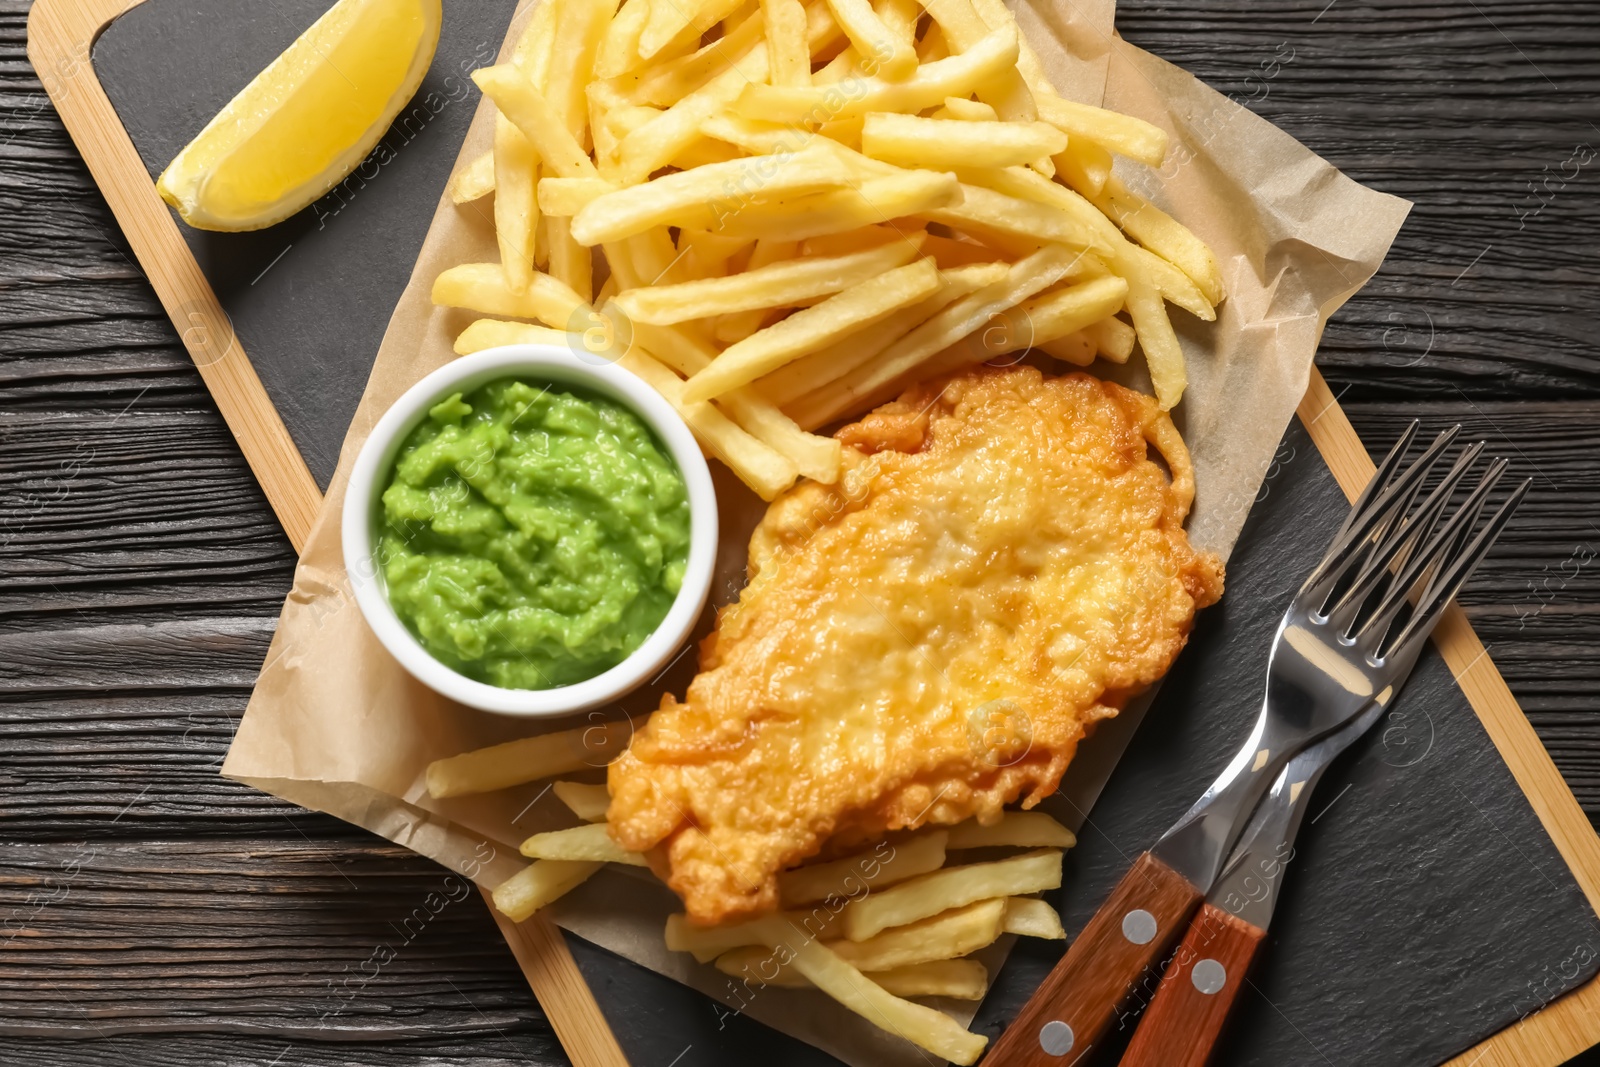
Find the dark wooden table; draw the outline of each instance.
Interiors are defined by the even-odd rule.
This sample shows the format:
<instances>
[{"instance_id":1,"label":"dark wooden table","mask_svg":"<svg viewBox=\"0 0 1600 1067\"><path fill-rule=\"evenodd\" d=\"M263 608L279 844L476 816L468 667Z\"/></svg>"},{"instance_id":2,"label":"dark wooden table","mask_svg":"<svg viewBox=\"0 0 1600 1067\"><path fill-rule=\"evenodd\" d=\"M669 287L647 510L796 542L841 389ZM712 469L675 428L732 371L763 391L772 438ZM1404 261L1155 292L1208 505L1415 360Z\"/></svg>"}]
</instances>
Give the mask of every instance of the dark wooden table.
<instances>
[{"instance_id":1,"label":"dark wooden table","mask_svg":"<svg viewBox=\"0 0 1600 1067\"><path fill-rule=\"evenodd\" d=\"M478 899L451 904L369 982L360 969L445 873L402 849L217 776L291 581L295 557L24 57L27 0L0 0L0 1065L164 1064L558 1064L566 1061ZM1600 314L1600 2L1517 0L1202 0L1187 5L1123 0L1121 32L1270 118L1359 180L1417 203L1379 277L1329 324L1319 362L1365 440L1380 450L1413 415L1435 424L1461 421L1537 478L1530 502L1464 597L1473 622L1586 810L1600 817L1600 463L1600 360L1594 337Z\"/></svg>"}]
</instances>

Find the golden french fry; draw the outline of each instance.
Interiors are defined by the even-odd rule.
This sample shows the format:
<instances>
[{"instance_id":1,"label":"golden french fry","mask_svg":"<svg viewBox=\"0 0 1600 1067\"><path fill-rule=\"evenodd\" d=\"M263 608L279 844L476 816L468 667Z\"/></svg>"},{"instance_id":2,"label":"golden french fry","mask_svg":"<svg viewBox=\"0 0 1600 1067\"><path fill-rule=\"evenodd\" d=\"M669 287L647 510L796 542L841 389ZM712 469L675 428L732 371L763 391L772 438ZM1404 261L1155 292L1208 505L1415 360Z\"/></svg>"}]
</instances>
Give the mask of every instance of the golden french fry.
<instances>
[{"instance_id":1,"label":"golden french fry","mask_svg":"<svg viewBox=\"0 0 1600 1067\"><path fill-rule=\"evenodd\" d=\"M494 154L491 150L476 157L452 177L449 184L449 193L454 203L463 204L480 198L495 190Z\"/></svg>"},{"instance_id":2,"label":"golden french fry","mask_svg":"<svg viewBox=\"0 0 1600 1067\"><path fill-rule=\"evenodd\" d=\"M649 175L663 167L698 136L701 124L733 102L752 79L763 81L767 78L767 45L763 42L754 46L727 69L693 92L683 97L654 119L627 134L617 146L617 164L619 181L630 185L646 181Z\"/></svg>"},{"instance_id":3,"label":"golden french fry","mask_svg":"<svg viewBox=\"0 0 1600 1067\"><path fill-rule=\"evenodd\" d=\"M638 42L650 13L650 0L625 0L608 26L597 50L594 69L597 79L611 79L629 72L639 63Z\"/></svg>"},{"instance_id":4,"label":"golden french fry","mask_svg":"<svg viewBox=\"0 0 1600 1067\"><path fill-rule=\"evenodd\" d=\"M788 260L727 277L707 278L674 285L656 285L622 291L617 298L618 306L636 323L666 324L760 308L794 306L799 300L839 292L906 263L918 255L920 240L892 242L857 253L833 257Z\"/></svg>"},{"instance_id":5,"label":"golden french fry","mask_svg":"<svg viewBox=\"0 0 1600 1067\"><path fill-rule=\"evenodd\" d=\"M723 315L718 320L714 329L715 338L724 345L743 339L761 327L772 309L752 309L747 311ZM768 238L757 241L745 269L751 271L794 257L799 249L799 242ZM832 253L813 253L808 250L808 254L826 255Z\"/></svg>"},{"instance_id":6,"label":"golden french fry","mask_svg":"<svg viewBox=\"0 0 1600 1067\"><path fill-rule=\"evenodd\" d=\"M763 499L770 501L795 481L799 473L794 463L784 455L752 436L708 403L688 403L683 400L683 382L670 370L636 348L620 358L617 363L644 380L673 405L710 453L720 459Z\"/></svg>"},{"instance_id":7,"label":"golden french fry","mask_svg":"<svg viewBox=\"0 0 1600 1067\"><path fill-rule=\"evenodd\" d=\"M569 347L578 342L577 336L564 330L533 324L492 319L479 319L470 324L455 340L453 348L456 355L466 355L481 350L515 344L551 344Z\"/></svg>"},{"instance_id":8,"label":"golden french fry","mask_svg":"<svg viewBox=\"0 0 1600 1067\"><path fill-rule=\"evenodd\" d=\"M618 187L601 178L578 178L544 177L538 181L538 198L540 210L547 215L571 218L590 202L605 194L615 191Z\"/></svg>"},{"instance_id":9,"label":"golden french fry","mask_svg":"<svg viewBox=\"0 0 1600 1067\"><path fill-rule=\"evenodd\" d=\"M872 158L902 166L938 170L966 167L975 159L982 159L987 167L1023 165L1066 149L1066 136L1050 124L929 118L900 114L872 112L865 115L861 138L862 152Z\"/></svg>"},{"instance_id":10,"label":"golden french fry","mask_svg":"<svg viewBox=\"0 0 1600 1067\"><path fill-rule=\"evenodd\" d=\"M804 256L836 256L860 251L898 240L906 240L914 232L924 244L930 239L920 229L908 232L907 227L885 224L868 226L848 232L817 236L804 241L800 247L800 254Z\"/></svg>"},{"instance_id":11,"label":"golden french fry","mask_svg":"<svg viewBox=\"0 0 1600 1067\"><path fill-rule=\"evenodd\" d=\"M827 0L836 20L862 60L863 69L890 82L903 81L917 68L917 60L913 43L891 31L867 0Z\"/></svg>"},{"instance_id":12,"label":"golden french fry","mask_svg":"<svg viewBox=\"0 0 1600 1067\"><path fill-rule=\"evenodd\" d=\"M426 769L426 783L431 797L442 799L455 796L494 791L548 777L604 766L627 746L632 736L632 724L627 718L611 722L555 732L509 742L434 761Z\"/></svg>"},{"instance_id":13,"label":"golden french fry","mask_svg":"<svg viewBox=\"0 0 1600 1067\"><path fill-rule=\"evenodd\" d=\"M802 309L725 350L710 366L689 380L685 395L689 400L708 399L750 382L788 362L843 339L934 293L939 287L938 271L932 259L923 259L862 282L811 307Z\"/></svg>"},{"instance_id":14,"label":"golden french fry","mask_svg":"<svg viewBox=\"0 0 1600 1067\"><path fill-rule=\"evenodd\" d=\"M549 44L551 60L543 79L535 82L574 140L584 143L587 120L586 88L593 78L594 62L602 39L617 8L617 0L562 0L556 19L555 32Z\"/></svg>"},{"instance_id":15,"label":"golden french fry","mask_svg":"<svg viewBox=\"0 0 1600 1067\"><path fill-rule=\"evenodd\" d=\"M945 868L851 902L842 912L842 933L851 941L862 941L891 927L901 926L980 900L1032 893L1060 887L1062 852L1052 849L1044 849L993 862Z\"/></svg>"},{"instance_id":16,"label":"golden french fry","mask_svg":"<svg viewBox=\"0 0 1600 1067\"><path fill-rule=\"evenodd\" d=\"M654 66L644 71L630 95L635 102L668 107L705 86L714 78L735 66L749 50L762 40L766 22L765 16L748 20L735 31L705 45L686 56ZM805 11L799 0L795 0L795 7L801 19L801 32L797 44L800 49L805 49ZM770 51L772 35L769 31L766 35Z\"/></svg>"},{"instance_id":17,"label":"golden french fry","mask_svg":"<svg viewBox=\"0 0 1600 1067\"><path fill-rule=\"evenodd\" d=\"M709 927L694 926L683 913L668 916L665 931L665 944L669 950L692 953L699 962L709 962L719 956L742 947L762 945L767 917ZM837 933L837 913L822 906L807 912L787 912L777 916L800 936L817 939Z\"/></svg>"},{"instance_id":18,"label":"golden french fry","mask_svg":"<svg viewBox=\"0 0 1600 1067\"><path fill-rule=\"evenodd\" d=\"M801 240L848 231L913 215L921 215L952 205L962 198L961 186L953 175L926 171L904 171L900 175L869 180L854 188L842 188L774 206L753 204L725 219L722 231L731 235ZM919 231L921 226L903 226L906 233Z\"/></svg>"},{"instance_id":19,"label":"golden french fry","mask_svg":"<svg viewBox=\"0 0 1600 1067\"><path fill-rule=\"evenodd\" d=\"M1130 278L1126 305L1139 340L1158 402L1163 410L1170 410L1178 404L1186 387L1187 380L1182 350L1165 309L1161 292L1144 280Z\"/></svg>"},{"instance_id":20,"label":"golden french fry","mask_svg":"<svg viewBox=\"0 0 1600 1067\"><path fill-rule=\"evenodd\" d=\"M590 249L574 242L570 234L570 217L547 216L546 221L546 232L550 253L550 271L553 276L567 286L584 302L588 302L593 294L593 267Z\"/></svg>"},{"instance_id":21,"label":"golden french fry","mask_svg":"<svg viewBox=\"0 0 1600 1067\"><path fill-rule=\"evenodd\" d=\"M1085 328L1083 332L1101 356L1111 362L1125 363L1132 353L1136 335L1135 329L1120 319L1112 317Z\"/></svg>"},{"instance_id":22,"label":"golden french fry","mask_svg":"<svg viewBox=\"0 0 1600 1067\"><path fill-rule=\"evenodd\" d=\"M1011 897L1006 902L1003 929L1005 933L1045 939L1064 940L1066 935L1058 913L1049 903L1041 899L1022 897Z\"/></svg>"},{"instance_id":23,"label":"golden french fry","mask_svg":"<svg viewBox=\"0 0 1600 1067\"><path fill-rule=\"evenodd\" d=\"M927 27L917 47L918 63L925 64L946 58L951 54L946 37L938 23L934 22Z\"/></svg>"},{"instance_id":24,"label":"golden french fry","mask_svg":"<svg viewBox=\"0 0 1600 1067\"><path fill-rule=\"evenodd\" d=\"M532 916L535 912L575 888L604 867L603 863L594 862L539 860L493 889L492 896L496 909L515 922L521 922Z\"/></svg>"},{"instance_id":25,"label":"golden french fry","mask_svg":"<svg viewBox=\"0 0 1600 1067\"><path fill-rule=\"evenodd\" d=\"M891 995L818 941L799 939L781 920L764 920L769 948L782 949L783 961L824 993L852 1011L924 1049L959 1065L975 1064L987 1045L987 1038L967 1031L945 1013Z\"/></svg>"},{"instance_id":26,"label":"golden french fry","mask_svg":"<svg viewBox=\"0 0 1600 1067\"><path fill-rule=\"evenodd\" d=\"M648 866L642 854L625 850L612 839L605 823L592 823L575 828L536 834L524 840L519 851L529 858L567 861L612 862L635 866Z\"/></svg>"},{"instance_id":27,"label":"golden french fry","mask_svg":"<svg viewBox=\"0 0 1600 1067\"><path fill-rule=\"evenodd\" d=\"M934 23L925 36L927 55L918 50L924 64L937 55L949 55L968 51L994 30L978 14L970 0L927 0L924 4ZM1038 117L1031 92L1014 62L975 90L975 95L993 107L1003 120L1030 123ZM974 93L952 93L958 99ZM1022 44L1019 37L1019 59Z\"/></svg>"},{"instance_id":28,"label":"golden french fry","mask_svg":"<svg viewBox=\"0 0 1600 1067\"><path fill-rule=\"evenodd\" d=\"M1126 156L1152 167L1159 167L1164 160L1168 142L1166 131L1140 119L1105 109L1070 101L1051 95L1036 99L1040 119L1060 129L1075 142L1083 141L1094 144L1106 151Z\"/></svg>"},{"instance_id":29,"label":"golden french fry","mask_svg":"<svg viewBox=\"0 0 1600 1067\"><path fill-rule=\"evenodd\" d=\"M1107 276L1092 279L1064 288L1042 294L1020 304L1013 316L1015 323L1015 346L991 353L995 355L1061 339L1120 311L1127 297L1128 283L1120 277Z\"/></svg>"},{"instance_id":30,"label":"golden french fry","mask_svg":"<svg viewBox=\"0 0 1600 1067\"><path fill-rule=\"evenodd\" d=\"M999 821L986 827L971 819L949 828L948 848L963 849L1002 846L1037 848L1048 847L1065 849L1075 847L1077 840L1072 832L1048 814L1041 811L1005 811Z\"/></svg>"},{"instance_id":31,"label":"golden french fry","mask_svg":"<svg viewBox=\"0 0 1600 1067\"><path fill-rule=\"evenodd\" d=\"M533 84L524 71L511 63L474 70L471 75L474 81L528 140L544 165L561 177L588 178L598 177L593 163L568 128L565 119Z\"/></svg>"},{"instance_id":32,"label":"golden french fry","mask_svg":"<svg viewBox=\"0 0 1600 1067\"><path fill-rule=\"evenodd\" d=\"M604 784L590 784L567 781L552 782L552 791L574 814L588 822L605 823L609 804L609 792Z\"/></svg>"},{"instance_id":33,"label":"golden french fry","mask_svg":"<svg viewBox=\"0 0 1600 1067\"><path fill-rule=\"evenodd\" d=\"M1113 176L1108 181L1096 205L1131 237L1147 249L1175 266L1194 282L1207 302L1213 306L1220 304L1224 296L1220 269L1209 247L1184 226L1145 199L1127 189Z\"/></svg>"},{"instance_id":34,"label":"golden french fry","mask_svg":"<svg viewBox=\"0 0 1600 1067\"><path fill-rule=\"evenodd\" d=\"M757 156L674 173L599 196L580 210L573 220L573 237L586 246L623 239L658 225L697 225L700 229L717 231L749 205L848 184L851 171L831 150L807 148L787 156Z\"/></svg>"},{"instance_id":35,"label":"golden french fry","mask_svg":"<svg viewBox=\"0 0 1600 1067\"><path fill-rule=\"evenodd\" d=\"M937 996L961 1000L982 1000L988 990L988 973L982 962L970 959L948 959L931 961L885 971L864 972L885 991L899 997ZM791 969L778 967L772 978L750 974L748 963L742 959L730 960L726 966L720 957L715 964L718 968L735 977L781 988L813 988L810 982Z\"/></svg>"},{"instance_id":36,"label":"golden french fry","mask_svg":"<svg viewBox=\"0 0 1600 1067\"><path fill-rule=\"evenodd\" d=\"M902 48L909 54L915 57L917 27L923 10L918 0L874 0L873 9L894 40L897 48Z\"/></svg>"},{"instance_id":37,"label":"golden french fry","mask_svg":"<svg viewBox=\"0 0 1600 1067\"><path fill-rule=\"evenodd\" d=\"M990 104L965 98L949 97L944 102L944 107L933 117L953 119L964 121L1000 121L1000 116Z\"/></svg>"},{"instance_id":38,"label":"golden french fry","mask_svg":"<svg viewBox=\"0 0 1600 1067\"><path fill-rule=\"evenodd\" d=\"M684 275L693 280L725 281L728 277L744 277L736 270L730 270L730 264L754 243L750 240L684 227L679 232L677 250Z\"/></svg>"},{"instance_id":39,"label":"golden french fry","mask_svg":"<svg viewBox=\"0 0 1600 1067\"><path fill-rule=\"evenodd\" d=\"M849 897L866 890L875 890L939 868L944 864L946 833L941 830L919 834L892 844L885 842L866 852L838 860L793 869L780 874L777 880L782 907L792 908L834 897Z\"/></svg>"},{"instance_id":40,"label":"golden french fry","mask_svg":"<svg viewBox=\"0 0 1600 1067\"><path fill-rule=\"evenodd\" d=\"M1005 278L956 301L887 349L877 360L861 367L788 409L799 425L808 429L826 424L893 387L898 380L924 362L991 322L995 317L1066 276L1078 258L1072 250L1053 244L1008 267ZM972 363L988 358L980 346L973 346Z\"/></svg>"},{"instance_id":41,"label":"golden french fry","mask_svg":"<svg viewBox=\"0 0 1600 1067\"><path fill-rule=\"evenodd\" d=\"M1139 275L1156 287L1164 299L1179 306L1204 321L1215 321L1216 312L1199 288L1185 273L1166 260L1139 246L1127 245L1120 251L1119 264L1128 275Z\"/></svg>"},{"instance_id":42,"label":"golden french fry","mask_svg":"<svg viewBox=\"0 0 1600 1067\"><path fill-rule=\"evenodd\" d=\"M777 85L800 86L810 85L811 80L811 59L805 10L800 0L760 0L768 46L771 83Z\"/></svg>"},{"instance_id":43,"label":"golden french fry","mask_svg":"<svg viewBox=\"0 0 1600 1067\"><path fill-rule=\"evenodd\" d=\"M960 229L1006 235L1037 242L1052 242L1082 250L1098 247L1096 234L1076 217L1053 206L1004 194L983 186L962 183L960 203L919 213L924 218Z\"/></svg>"},{"instance_id":44,"label":"golden french fry","mask_svg":"<svg viewBox=\"0 0 1600 1067\"><path fill-rule=\"evenodd\" d=\"M585 302L565 284L546 274L536 273L531 277L524 292L513 291L500 264L472 263L449 268L437 277L432 288L432 300L437 305L465 308L488 316L535 319L558 328L565 328L585 306Z\"/></svg>"},{"instance_id":45,"label":"golden french fry","mask_svg":"<svg viewBox=\"0 0 1600 1067\"><path fill-rule=\"evenodd\" d=\"M638 43L638 52L642 59L649 60L681 34L701 35L741 7L742 0L658 0L651 5L650 14Z\"/></svg>"},{"instance_id":46,"label":"golden french fry","mask_svg":"<svg viewBox=\"0 0 1600 1067\"><path fill-rule=\"evenodd\" d=\"M852 336L849 343L803 357L758 380L754 387L781 407L785 406L864 365L954 301L1006 277L1008 265L1001 263L984 263L940 271L940 289L929 297Z\"/></svg>"},{"instance_id":47,"label":"golden french fry","mask_svg":"<svg viewBox=\"0 0 1600 1067\"><path fill-rule=\"evenodd\" d=\"M1081 331L1050 340L1035 342L1033 347L1056 359L1080 367L1086 367L1092 364L1098 353L1094 345Z\"/></svg>"},{"instance_id":48,"label":"golden french fry","mask_svg":"<svg viewBox=\"0 0 1600 1067\"><path fill-rule=\"evenodd\" d=\"M493 207L497 242L506 283L513 292L520 293L526 290L535 269L537 228L539 216L535 193L538 176L538 159L531 143L504 114L496 116L493 153L496 199Z\"/></svg>"},{"instance_id":49,"label":"golden french fry","mask_svg":"<svg viewBox=\"0 0 1600 1067\"><path fill-rule=\"evenodd\" d=\"M834 940L823 942L844 961L866 973L871 973L964 956L994 942L1004 931L1008 902L1004 897L979 901L903 926L887 930L863 941ZM749 976L758 973L764 977L774 969L768 963L772 951L762 944L730 949L717 958L717 966L726 973Z\"/></svg>"},{"instance_id":50,"label":"golden french fry","mask_svg":"<svg viewBox=\"0 0 1600 1067\"><path fill-rule=\"evenodd\" d=\"M1059 176L1072 188L1086 197L1094 198L1100 195L1110 175L1112 164L1112 154L1088 140L1080 141L1071 140L1070 135L1067 149L1052 158Z\"/></svg>"},{"instance_id":51,"label":"golden french fry","mask_svg":"<svg viewBox=\"0 0 1600 1067\"><path fill-rule=\"evenodd\" d=\"M991 247L974 242L931 235L924 242L924 254L931 255L939 265L942 271L977 264L991 264L999 262L1002 257Z\"/></svg>"},{"instance_id":52,"label":"golden french fry","mask_svg":"<svg viewBox=\"0 0 1600 1067\"><path fill-rule=\"evenodd\" d=\"M821 84L806 87L747 84L734 103L734 110L747 117L780 122L823 122L874 112L898 111L914 112L940 104L947 97L969 95L1016 64L1017 36L1013 29L996 30L960 54L918 67L907 79L896 82L877 77L864 77L846 95Z\"/></svg>"}]
</instances>

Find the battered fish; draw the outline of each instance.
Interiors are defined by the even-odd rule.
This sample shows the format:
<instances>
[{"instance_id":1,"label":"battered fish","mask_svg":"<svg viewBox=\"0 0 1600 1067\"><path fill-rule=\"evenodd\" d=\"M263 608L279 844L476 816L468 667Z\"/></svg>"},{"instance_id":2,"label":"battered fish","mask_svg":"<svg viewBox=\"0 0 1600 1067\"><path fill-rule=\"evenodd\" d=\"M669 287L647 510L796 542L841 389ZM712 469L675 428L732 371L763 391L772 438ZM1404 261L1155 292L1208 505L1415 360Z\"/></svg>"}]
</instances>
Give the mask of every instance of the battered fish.
<instances>
[{"instance_id":1,"label":"battered fish","mask_svg":"<svg viewBox=\"0 0 1600 1067\"><path fill-rule=\"evenodd\" d=\"M711 925L777 907L775 875L824 849L922 825L995 820L1019 796L1027 808L1053 792L1086 731L1163 675L1185 643L1196 609L1215 602L1222 590L1221 562L1192 548L1181 526L1194 495L1191 461L1175 428L1153 399L1083 374L1047 379L1031 367L980 370L917 388L841 431L846 472L835 486L803 483L775 501L749 545L750 582L701 649L701 670L681 704L669 694L609 772L611 833L627 849L647 851L694 921ZM1171 476L1147 456L1147 442L1163 454Z\"/></svg>"}]
</instances>

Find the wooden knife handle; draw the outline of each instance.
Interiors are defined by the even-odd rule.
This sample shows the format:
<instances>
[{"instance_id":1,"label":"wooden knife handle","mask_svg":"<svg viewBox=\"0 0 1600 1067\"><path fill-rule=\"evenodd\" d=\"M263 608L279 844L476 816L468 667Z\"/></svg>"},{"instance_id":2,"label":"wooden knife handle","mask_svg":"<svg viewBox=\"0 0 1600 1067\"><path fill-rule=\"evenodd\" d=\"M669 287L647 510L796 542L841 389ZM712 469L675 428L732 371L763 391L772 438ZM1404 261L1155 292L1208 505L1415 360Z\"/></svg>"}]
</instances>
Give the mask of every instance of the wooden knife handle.
<instances>
[{"instance_id":1,"label":"wooden knife handle","mask_svg":"<svg viewBox=\"0 0 1600 1067\"><path fill-rule=\"evenodd\" d=\"M1203 894L1150 853L1142 854L984 1059L984 1067L1064 1067L1077 1061L1106 1034L1115 1020L1130 1025L1133 1017L1159 983L1160 960L1180 935Z\"/></svg>"},{"instance_id":2,"label":"wooden knife handle","mask_svg":"<svg viewBox=\"0 0 1600 1067\"><path fill-rule=\"evenodd\" d=\"M1122 1067L1203 1067L1210 1059L1228 1015L1244 985L1246 974L1266 932L1208 902L1197 912L1175 954L1120 1063Z\"/></svg>"}]
</instances>

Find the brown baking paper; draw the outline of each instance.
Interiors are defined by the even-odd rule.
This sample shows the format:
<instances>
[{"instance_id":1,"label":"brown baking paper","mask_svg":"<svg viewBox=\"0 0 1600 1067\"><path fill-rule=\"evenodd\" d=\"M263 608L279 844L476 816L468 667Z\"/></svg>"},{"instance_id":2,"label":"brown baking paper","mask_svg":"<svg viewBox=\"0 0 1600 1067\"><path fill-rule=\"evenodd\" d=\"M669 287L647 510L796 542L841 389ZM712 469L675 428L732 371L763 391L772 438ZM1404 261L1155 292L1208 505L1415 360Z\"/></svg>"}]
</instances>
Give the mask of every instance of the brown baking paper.
<instances>
[{"instance_id":1,"label":"brown baking paper","mask_svg":"<svg viewBox=\"0 0 1600 1067\"><path fill-rule=\"evenodd\" d=\"M1194 457L1199 492L1189 531L1197 545L1228 554L1306 385L1325 319L1375 273L1410 205L1354 183L1284 133L1180 70L1115 38L1110 0L1018 0L1017 17L1064 95L1144 117L1172 134L1171 159L1160 174L1119 160L1118 176L1196 231L1215 250L1229 293L1214 324L1172 310L1188 362L1190 385L1177 415ZM536 724L455 707L415 683L376 642L353 601L342 564L339 525L349 467L377 418L409 385L452 358L451 340L471 315L431 306L430 283L446 266L496 257L489 207L441 200L414 272L388 327L320 515L305 546L273 643L222 773L297 803L338 815L492 887L523 866L515 845L530 833L575 822L543 784L450 802L432 801L421 786L422 770L434 758L572 723ZM645 875L607 870L550 910L555 922L644 966L700 989L728 1005L827 1051L853 1067L921 1065L927 1056L813 993L772 988L755 994L689 957L666 952L660 931L675 898ZM713 601L733 600L742 583L745 540L763 507L716 464L724 539ZM1141 703L1101 729L1069 770L1062 793L1084 810L1092 802L1143 711ZM625 702L622 711L646 713L666 689L681 694L695 668L688 650L660 677ZM461 158L486 149L492 124L487 103L480 105ZM972 1005L941 1005L965 1023ZM997 967L1008 946L997 945L988 960Z\"/></svg>"}]
</instances>

